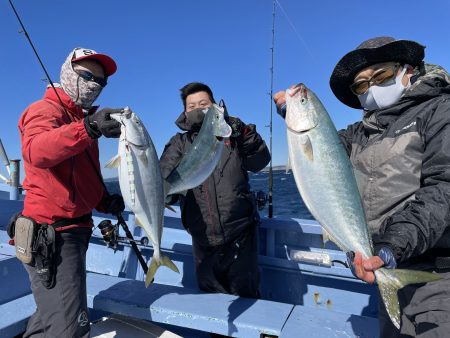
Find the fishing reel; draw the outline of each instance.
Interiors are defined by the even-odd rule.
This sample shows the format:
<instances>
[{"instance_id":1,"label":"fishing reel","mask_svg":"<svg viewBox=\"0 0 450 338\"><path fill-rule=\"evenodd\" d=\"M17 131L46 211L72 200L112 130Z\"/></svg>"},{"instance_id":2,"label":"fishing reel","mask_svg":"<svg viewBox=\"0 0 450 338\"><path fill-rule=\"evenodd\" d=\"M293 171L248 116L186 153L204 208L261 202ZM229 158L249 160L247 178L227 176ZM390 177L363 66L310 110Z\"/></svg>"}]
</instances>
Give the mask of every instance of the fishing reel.
<instances>
[{"instance_id":1,"label":"fishing reel","mask_svg":"<svg viewBox=\"0 0 450 338\"><path fill-rule=\"evenodd\" d=\"M259 190L260 191L255 192L255 199L257 207L259 211L263 210L268 200L267 194L263 191Z\"/></svg>"},{"instance_id":2,"label":"fishing reel","mask_svg":"<svg viewBox=\"0 0 450 338\"><path fill-rule=\"evenodd\" d=\"M103 221L99 223L98 227L100 230L104 241L107 246L107 247L111 248L115 251L117 250L119 237L119 228L118 224L114 224L109 220L103 220Z\"/></svg>"}]
</instances>

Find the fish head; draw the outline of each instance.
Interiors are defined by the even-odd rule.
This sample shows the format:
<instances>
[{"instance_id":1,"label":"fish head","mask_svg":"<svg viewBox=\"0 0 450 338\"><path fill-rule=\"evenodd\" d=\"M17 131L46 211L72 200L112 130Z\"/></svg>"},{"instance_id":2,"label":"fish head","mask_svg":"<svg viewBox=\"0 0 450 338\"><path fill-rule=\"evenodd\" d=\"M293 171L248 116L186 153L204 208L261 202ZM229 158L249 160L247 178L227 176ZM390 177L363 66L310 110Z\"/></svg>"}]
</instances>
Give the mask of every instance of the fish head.
<instances>
[{"instance_id":1,"label":"fish head","mask_svg":"<svg viewBox=\"0 0 450 338\"><path fill-rule=\"evenodd\" d=\"M314 93L307 88L304 84L300 84L294 89L287 89L286 102L287 108L285 120L288 129L297 133L307 132L307 131L311 130L317 126L318 122L317 104L318 100Z\"/></svg>"},{"instance_id":2,"label":"fish head","mask_svg":"<svg viewBox=\"0 0 450 338\"><path fill-rule=\"evenodd\" d=\"M143 147L148 146L149 143L146 130L144 125L140 119L129 107L125 107L122 113L110 114L111 118L117 121L121 124L121 134L120 139L138 147Z\"/></svg>"},{"instance_id":3,"label":"fish head","mask_svg":"<svg viewBox=\"0 0 450 338\"><path fill-rule=\"evenodd\" d=\"M213 133L216 137L220 139L222 138L226 138L230 136L232 132L232 130L225 120L224 116L225 108L220 106L216 104L213 104L208 110L207 115L211 110L212 116L211 122L213 126Z\"/></svg>"}]
</instances>

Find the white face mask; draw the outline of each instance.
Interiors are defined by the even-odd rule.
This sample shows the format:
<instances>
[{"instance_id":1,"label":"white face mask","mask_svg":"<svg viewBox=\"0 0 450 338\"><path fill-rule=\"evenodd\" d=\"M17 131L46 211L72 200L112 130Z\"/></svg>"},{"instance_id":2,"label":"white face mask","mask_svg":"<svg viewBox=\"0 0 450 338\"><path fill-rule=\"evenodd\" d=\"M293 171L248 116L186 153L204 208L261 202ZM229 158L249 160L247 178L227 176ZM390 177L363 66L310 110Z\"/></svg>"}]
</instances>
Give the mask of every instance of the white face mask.
<instances>
[{"instance_id":1,"label":"white face mask","mask_svg":"<svg viewBox=\"0 0 450 338\"><path fill-rule=\"evenodd\" d=\"M374 85L370 87L364 94L357 96L363 108L370 111L370 110L381 109L389 106L399 101L400 98L408 87L410 86L410 81L406 87L402 84L403 77L407 70L407 66L405 65L401 73L397 76L393 82L391 81L382 85Z\"/></svg>"}]
</instances>

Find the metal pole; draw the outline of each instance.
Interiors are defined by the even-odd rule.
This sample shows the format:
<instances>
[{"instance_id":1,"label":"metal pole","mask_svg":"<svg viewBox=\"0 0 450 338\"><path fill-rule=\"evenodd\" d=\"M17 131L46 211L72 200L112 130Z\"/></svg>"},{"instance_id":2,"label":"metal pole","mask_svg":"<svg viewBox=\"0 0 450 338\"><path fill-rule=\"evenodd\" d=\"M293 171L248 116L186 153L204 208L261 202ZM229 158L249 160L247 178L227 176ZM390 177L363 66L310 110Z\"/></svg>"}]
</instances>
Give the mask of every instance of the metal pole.
<instances>
[{"instance_id":1,"label":"metal pole","mask_svg":"<svg viewBox=\"0 0 450 338\"><path fill-rule=\"evenodd\" d=\"M273 192L273 181L272 160L273 156L272 147L272 127L273 105L273 85L274 63L274 50L275 28L275 0L273 0L272 26L272 35L271 58L271 65L270 72L271 70L270 93L270 126L269 124L270 132L270 141L269 146L271 157L269 168L269 185L268 204L269 202L268 209L268 217L271 218L273 217L273 206L272 202Z\"/></svg>"},{"instance_id":2,"label":"metal pole","mask_svg":"<svg viewBox=\"0 0 450 338\"><path fill-rule=\"evenodd\" d=\"M10 171L10 163L7 155L1 140L0 138L0 155L4 164L7 169L9 175L11 174Z\"/></svg>"},{"instance_id":3,"label":"metal pole","mask_svg":"<svg viewBox=\"0 0 450 338\"><path fill-rule=\"evenodd\" d=\"M11 172L10 175L11 179L10 194L10 200L18 200L19 198L20 173L20 160L16 159L18 160L11 160L10 163L10 168Z\"/></svg>"}]
</instances>

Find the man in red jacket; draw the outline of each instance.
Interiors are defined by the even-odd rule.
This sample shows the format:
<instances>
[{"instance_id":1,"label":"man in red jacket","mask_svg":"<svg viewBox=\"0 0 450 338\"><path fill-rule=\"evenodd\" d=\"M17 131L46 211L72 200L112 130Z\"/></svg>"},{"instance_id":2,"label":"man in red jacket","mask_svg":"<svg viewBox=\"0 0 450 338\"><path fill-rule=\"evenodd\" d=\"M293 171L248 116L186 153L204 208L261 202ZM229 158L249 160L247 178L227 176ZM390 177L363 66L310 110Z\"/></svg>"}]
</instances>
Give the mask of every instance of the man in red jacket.
<instances>
[{"instance_id":1,"label":"man in red jacket","mask_svg":"<svg viewBox=\"0 0 450 338\"><path fill-rule=\"evenodd\" d=\"M110 114L123 110L106 108L98 111L92 105L107 83L108 77L116 72L117 66L112 58L89 49L76 48L69 55L61 68L60 85L55 84L56 90L51 87L47 89L43 99L33 103L22 113L18 126L20 131L25 172L25 178L23 184L26 194L22 215L31 218L39 224L48 224L54 228L54 245L53 257L49 259L36 259L32 265L24 264L30 278L32 291L37 305L37 311L29 320L26 332L23 337L88 337L90 329L87 311L86 276L86 253L93 226L91 213L94 208L101 212L115 214L122 212L125 208L121 195L109 195L102 180L99 162L98 138L102 135L106 137L118 137L120 133L120 124L110 118Z\"/></svg>"}]
</instances>

